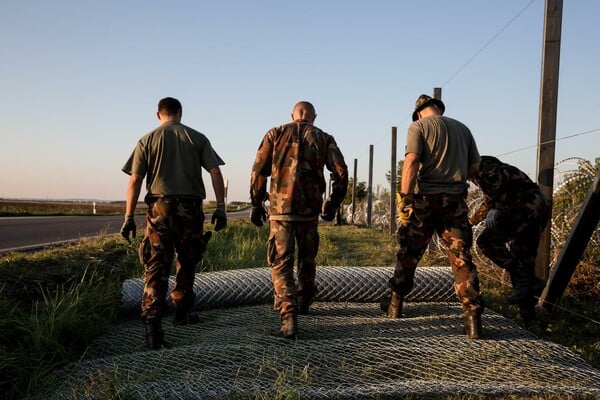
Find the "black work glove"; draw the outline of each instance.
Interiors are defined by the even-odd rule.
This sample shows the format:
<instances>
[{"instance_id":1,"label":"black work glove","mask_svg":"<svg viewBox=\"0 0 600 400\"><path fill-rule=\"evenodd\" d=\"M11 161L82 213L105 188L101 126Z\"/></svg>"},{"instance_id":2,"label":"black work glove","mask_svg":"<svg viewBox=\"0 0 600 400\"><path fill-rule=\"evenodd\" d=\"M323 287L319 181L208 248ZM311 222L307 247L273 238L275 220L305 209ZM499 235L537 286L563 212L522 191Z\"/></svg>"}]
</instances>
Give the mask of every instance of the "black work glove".
<instances>
[{"instance_id":1,"label":"black work glove","mask_svg":"<svg viewBox=\"0 0 600 400\"><path fill-rule=\"evenodd\" d=\"M132 238L135 238L137 230L133 214L129 216L126 216L123 224L121 228L120 233L128 242L131 242L129 235L132 234Z\"/></svg>"},{"instance_id":2,"label":"black work glove","mask_svg":"<svg viewBox=\"0 0 600 400\"><path fill-rule=\"evenodd\" d=\"M336 207L332 204L330 200L326 200L324 204L322 209L321 218L326 221L331 221L335 218L338 207Z\"/></svg>"},{"instance_id":3,"label":"black work glove","mask_svg":"<svg viewBox=\"0 0 600 400\"><path fill-rule=\"evenodd\" d=\"M263 223L267 220L267 216L266 209L262 206L253 206L251 212L251 218L250 216L251 221L255 226L259 227L263 226Z\"/></svg>"},{"instance_id":4,"label":"black work glove","mask_svg":"<svg viewBox=\"0 0 600 400\"><path fill-rule=\"evenodd\" d=\"M502 216L502 212L500 210L492 208L488 212L485 218L484 223L484 227L487 229L496 230L498 227Z\"/></svg>"},{"instance_id":5,"label":"black work glove","mask_svg":"<svg viewBox=\"0 0 600 400\"><path fill-rule=\"evenodd\" d=\"M227 219L225 209L225 205L223 204L219 204L212 215L211 222L214 226L214 231L218 231L226 227L227 223Z\"/></svg>"}]
</instances>

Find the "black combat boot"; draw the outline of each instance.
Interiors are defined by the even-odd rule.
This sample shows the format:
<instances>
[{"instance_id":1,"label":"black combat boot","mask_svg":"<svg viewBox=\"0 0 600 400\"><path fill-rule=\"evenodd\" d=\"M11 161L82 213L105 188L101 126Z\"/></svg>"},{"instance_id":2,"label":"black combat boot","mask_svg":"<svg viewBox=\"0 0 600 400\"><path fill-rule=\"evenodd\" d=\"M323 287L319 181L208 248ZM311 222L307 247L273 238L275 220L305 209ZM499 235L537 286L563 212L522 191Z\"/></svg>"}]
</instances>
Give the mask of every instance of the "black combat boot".
<instances>
[{"instance_id":1,"label":"black combat boot","mask_svg":"<svg viewBox=\"0 0 600 400\"><path fill-rule=\"evenodd\" d=\"M282 337L287 339L294 340L298 340L298 334L297 317L296 313L289 313L281 316L281 326L280 333Z\"/></svg>"},{"instance_id":2,"label":"black combat boot","mask_svg":"<svg viewBox=\"0 0 600 400\"><path fill-rule=\"evenodd\" d=\"M393 291L389 291L385 297L381 301L381 309L386 312L388 318L401 318L402 314L403 304L403 296Z\"/></svg>"},{"instance_id":3,"label":"black combat boot","mask_svg":"<svg viewBox=\"0 0 600 400\"><path fill-rule=\"evenodd\" d=\"M299 297L298 295L298 314L301 315L308 315L310 312L310 306L312 302L311 299L310 299L305 296L300 295Z\"/></svg>"},{"instance_id":4,"label":"black combat boot","mask_svg":"<svg viewBox=\"0 0 600 400\"><path fill-rule=\"evenodd\" d=\"M482 335L481 313L477 311L468 311L463 314L464 327L464 331L469 339L481 339Z\"/></svg>"},{"instance_id":5,"label":"black combat boot","mask_svg":"<svg viewBox=\"0 0 600 400\"><path fill-rule=\"evenodd\" d=\"M318 292L316 286L312 283L304 282L299 288L297 297L298 315L308 315L310 312L310 308Z\"/></svg>"},{"instance_id":6,"label":"black combat boot","mask_svg":"<svg viewBox=\"0 0 600 400\"><path fill-rule=\"evenodd\" d=\"M523 301L518 303L518 310L519 310L518 314L525 328L531 327L531 324L536 317L536 308L537 300L533 295Z\"/></svg>"},{"instance_id":7,"label":"black combat boot","mask_svg":"<svg viewBox=\"0 0 600 400\"><path fill-rule=\"evenodd\" d=\"M513 271L511 271L511 279L513 283L514 290L513 294L508 297L507 300L509 304L520 304L532 302L533 298L540 295L544 288L545 282L537 277L533 268L533 266L529 267L521 265Z\"/></svg>"},{"instance_id":8,"label":"black combat boot","mask_svg":"<svg viewBox=\"0 0 600 400\"><path fill-rule=\"evenodd\" d=\"M182 309L178 309L180 310L175 310L173 318L173 324L175 327L179 326L196 324L200 322L200 316L196 313L191 313Z\"/></svg>"},{"instance_id":9,"label":"black combat boot","mask_svg":"<svg viewBox=\"0 0 600 400\"><path fill-rule=\"evenodd\" d=\"M536 316L535 303L533 302L519 303L519 316L525 328L530 327L532 322Z\"/></svg>"},{"instance_id":10,"label":"black combat boot","mask_svg":"<svg viewBox=\"0 0 600 400\"><path fill-rule=\"evenodd\" d=\"M159 349L163 347L167 347L167 344L164 339L164 334L161 323L161 318L154 318L146 321L146 343L147 347L151 350L155 350Z\"/></svg>"}]
</instances>

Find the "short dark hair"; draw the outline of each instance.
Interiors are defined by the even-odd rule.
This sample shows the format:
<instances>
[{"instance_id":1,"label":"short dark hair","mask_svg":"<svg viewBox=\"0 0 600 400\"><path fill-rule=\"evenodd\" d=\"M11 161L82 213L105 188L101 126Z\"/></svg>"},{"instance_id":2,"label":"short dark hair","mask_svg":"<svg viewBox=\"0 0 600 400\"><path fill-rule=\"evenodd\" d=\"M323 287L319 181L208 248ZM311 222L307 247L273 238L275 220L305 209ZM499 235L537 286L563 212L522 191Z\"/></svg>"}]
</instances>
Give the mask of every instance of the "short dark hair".
<instances>
[{"instance_id":1,"label":"short dark hair","mask_svg":"<svg viewBox=\"0 0 600 400\"><path fill-rule=\"evenodd\" d=\"M182 110L182 106L180 102L176 99L171 97L167 97L160 100L158 104L158 111L159 113L171 116L178 114Z\"/></svg>"}]
</instances>

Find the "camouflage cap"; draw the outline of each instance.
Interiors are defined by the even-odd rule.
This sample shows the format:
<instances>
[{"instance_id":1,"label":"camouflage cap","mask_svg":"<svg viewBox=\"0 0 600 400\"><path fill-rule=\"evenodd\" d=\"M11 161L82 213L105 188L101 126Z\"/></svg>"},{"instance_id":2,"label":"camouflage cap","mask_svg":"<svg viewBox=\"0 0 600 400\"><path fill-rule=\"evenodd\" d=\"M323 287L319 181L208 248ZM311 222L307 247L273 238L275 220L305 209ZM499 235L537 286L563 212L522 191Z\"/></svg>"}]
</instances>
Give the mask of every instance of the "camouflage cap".
<instances>
[{"instance_id":1,"label":"camouflage cap","mask_svg":"<svg viewBox=\"0 0 600 400\"><path fill-rule=\"evenodd\" d=\"M412 120L414 121L418 120L418 112L424 108L432 103L440 109L442 116L445 110L445 106L442 101L427 95L423 94L418 97L415 105L415 109L412 115Z\"/></svg>"}]
</instances>

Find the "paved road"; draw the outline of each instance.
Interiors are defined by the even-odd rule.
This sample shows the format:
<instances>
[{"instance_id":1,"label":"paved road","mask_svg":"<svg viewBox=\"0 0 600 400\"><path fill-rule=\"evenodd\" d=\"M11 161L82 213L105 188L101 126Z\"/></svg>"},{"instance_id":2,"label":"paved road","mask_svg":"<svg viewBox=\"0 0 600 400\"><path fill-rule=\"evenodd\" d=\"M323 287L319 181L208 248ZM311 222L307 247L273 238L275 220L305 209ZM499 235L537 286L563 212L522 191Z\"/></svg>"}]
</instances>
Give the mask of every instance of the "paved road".
<instances>
[{"instance_id":1,"label":"paved road","mask_svg":"<svg viewBox=\"0 0 600 400\"><path fill-rule=\"evenodd\" d=\"M87 238L118 233L123 221L123 216L49 216L47 217L6 217L0 218L0 252L23 250L31 250L55 244ZM136 222L139 228L144 222L144 216L136 216Z\"/></svg>"},{"instance_id":2,"label":"paved road","mask_svg":"<svg viewBox=\"0 0 600 400\"><path fill-rule=\"evenodd\" d=\"M0 252L34 250L53 245L86 238L117 234L123 222L123 216L49 216L47 217L0 217ZM232 212L228 213L228 218L248 217L250 211L246 211ZM145 216L139 215L135 217L138 230L145 225ZM210 214L206 214L208 223L210 220Z\"/></svg>"}]
</instances>

